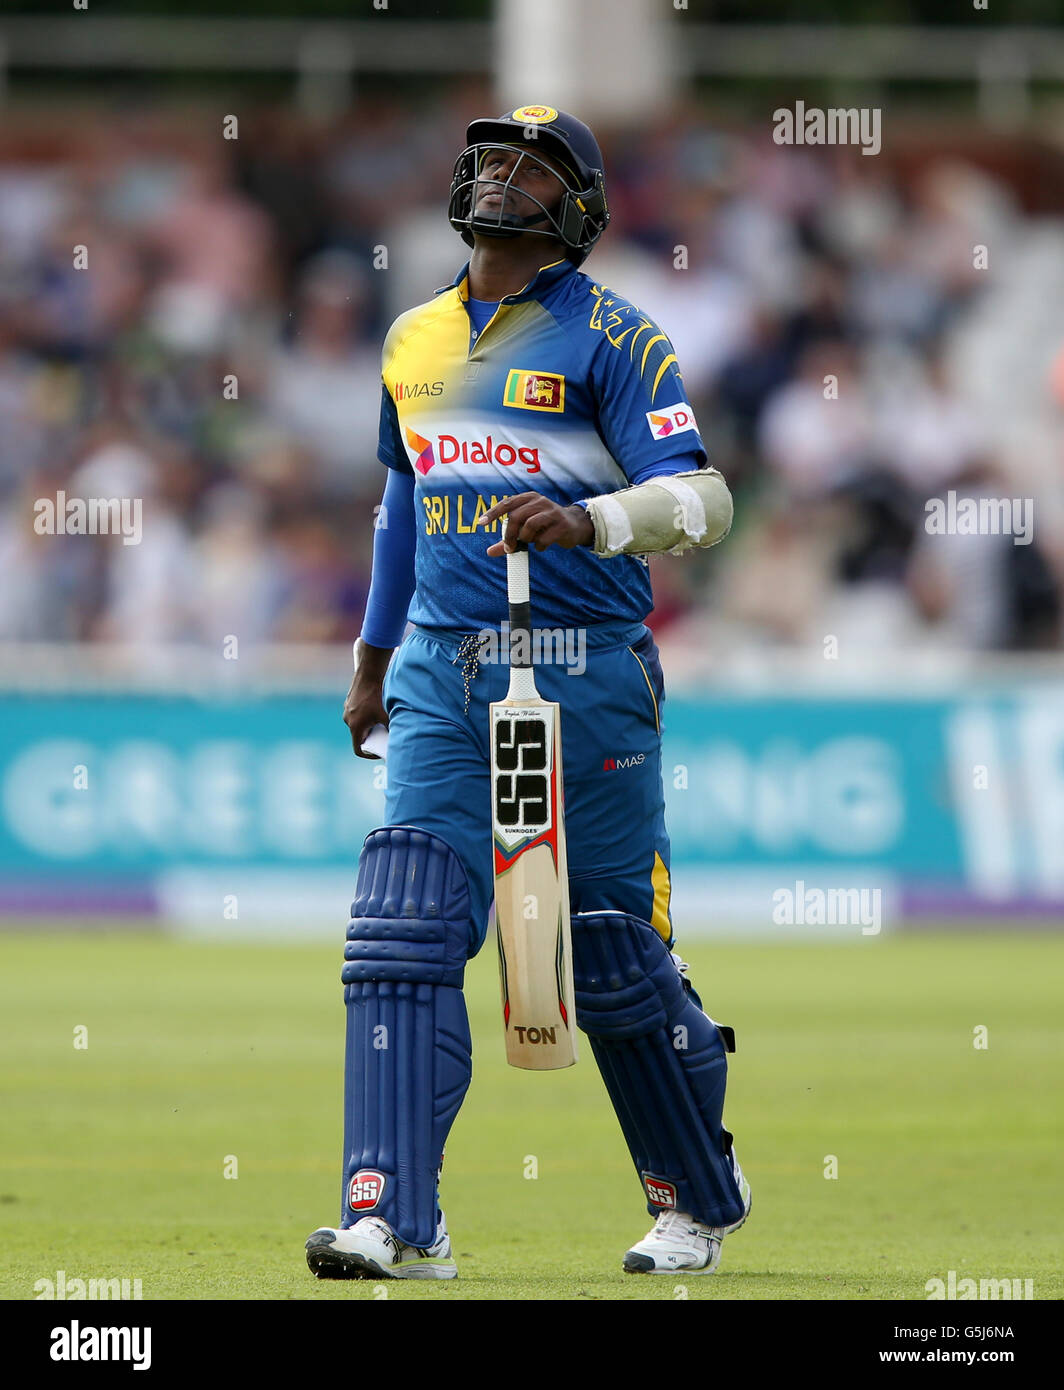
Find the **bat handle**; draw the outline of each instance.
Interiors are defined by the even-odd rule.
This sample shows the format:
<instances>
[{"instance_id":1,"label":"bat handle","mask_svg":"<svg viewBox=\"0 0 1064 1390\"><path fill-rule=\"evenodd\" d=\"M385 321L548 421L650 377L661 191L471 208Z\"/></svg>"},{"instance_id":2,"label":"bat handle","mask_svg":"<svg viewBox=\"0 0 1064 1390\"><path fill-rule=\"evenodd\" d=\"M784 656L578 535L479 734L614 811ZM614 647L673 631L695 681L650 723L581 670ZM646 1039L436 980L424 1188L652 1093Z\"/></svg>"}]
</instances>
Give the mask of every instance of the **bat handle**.
<instances>
[{"instance_id":1,"label":"bat handle","mask_svg":"<svg viewBox=\"0 0 1064 1390\"><path fill-rule=\"evenodd\" d=\"M527 543L518 541L516 550L507 554L507 584L511 631L520 626L528 627L530 621L529 606L529 564ZM521 613L515 614L515 608L524 609Z\"/></svg>"},{"instance_id":2,"label":"bat handle","mask_svg":"<svg viewBox=\"0 0 1064 1390\"><path fill-rule=\"evenodd\" d=\"M529 559L527 545L519 542L519 549L507 554L507 578L509 621L508 663L510 667L508 699L535 699L537 695L533 673L529 581Z\"/></svg>"}]
</instances>

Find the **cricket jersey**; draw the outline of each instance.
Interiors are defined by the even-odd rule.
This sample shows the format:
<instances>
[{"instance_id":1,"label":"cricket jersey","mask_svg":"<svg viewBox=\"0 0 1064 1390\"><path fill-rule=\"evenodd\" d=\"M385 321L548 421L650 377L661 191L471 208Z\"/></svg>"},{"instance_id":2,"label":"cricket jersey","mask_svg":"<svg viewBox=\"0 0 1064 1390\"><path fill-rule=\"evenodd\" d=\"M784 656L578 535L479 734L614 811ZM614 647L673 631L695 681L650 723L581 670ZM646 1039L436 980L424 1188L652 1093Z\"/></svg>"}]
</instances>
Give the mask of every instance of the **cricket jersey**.
<instances>
[{"instance_id":1,"label":"cricket jersey","mask_svg":"<svg viewBox=\"0 0 1064 1390\"><path fill-rule=\"evenodd\" d=\"M562 260L543 268L521 292L504 297L481 332L472 325L468 305L468 266L432 300L401 315L388 332L382 355L382 400L378 457L387 467L413 476L417 532L415 558L416 587L408 617L418 626L472 631L497 626L507 617L505 560L484 553L502 535L502 521L474 529L475 520L505 496L533 490L564 506L629 486L674 461L678 467L702 466L707 458L669 339L640 309ZM621 620L642 621L653 607L646 558L623 555L603 560L586 547L554 547L533 554L530 583L533 623L576 627Z\"/></svg>"}]
</instances>

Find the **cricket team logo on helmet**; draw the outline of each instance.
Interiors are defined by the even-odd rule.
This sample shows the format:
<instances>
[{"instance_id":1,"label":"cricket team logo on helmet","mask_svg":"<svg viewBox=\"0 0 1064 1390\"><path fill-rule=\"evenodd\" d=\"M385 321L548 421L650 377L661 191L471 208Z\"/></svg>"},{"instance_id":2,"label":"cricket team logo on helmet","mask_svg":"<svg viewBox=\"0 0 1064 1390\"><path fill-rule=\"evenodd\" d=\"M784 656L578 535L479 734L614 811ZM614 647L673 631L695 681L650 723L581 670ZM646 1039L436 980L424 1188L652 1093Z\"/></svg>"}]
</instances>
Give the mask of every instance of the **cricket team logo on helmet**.
<instances>
[{"instance_id":1,"label":"cricket team logo on helmet","mask_svg":"<svg viewBox=\"0 0 1064 1390\"><path fill-rule=\"evenodd\" d=\"M529 123L539 123L556 121L559 114L557 110L547 106L533 105L517 108L512 114L514 120Z\"/></svg>"},{"instance_id":2,"label":"cricket team logo on helmet","mask_svg":"<svg viewBox=\"0 0 1064 1390\"><path fill-rule=\"evenodd\" d=\"M581 264L609 222L602 155L591 129L570 114L545 105L524 105L498 118L474 120L467 129L467 145L455 163L448 209L449 222L471 246L475 235L510 237L527 232L561 240L572 263ZM537 150L561 164L567 184L558 202L549 207L527 189L513 186L514 177L526 162L551 168L537 158ZM502 147L517 148L522 152L505 178L487 179L481 173L487 153ZM488 184L503 194L496 209L478 213L475 205ZM540 210L528 216L519 216L512 205L517 197Z\"/></svg>"}]
</instances>

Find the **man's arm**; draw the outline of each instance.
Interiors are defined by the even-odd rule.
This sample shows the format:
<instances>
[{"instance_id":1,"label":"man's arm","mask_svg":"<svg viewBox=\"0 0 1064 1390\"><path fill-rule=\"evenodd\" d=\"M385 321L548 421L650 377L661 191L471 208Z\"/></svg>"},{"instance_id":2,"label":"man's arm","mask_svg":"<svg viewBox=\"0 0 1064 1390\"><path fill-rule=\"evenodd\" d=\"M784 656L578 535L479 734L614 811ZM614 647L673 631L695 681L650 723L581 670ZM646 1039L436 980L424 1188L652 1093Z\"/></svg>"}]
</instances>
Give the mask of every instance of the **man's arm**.
<instances>
[{"instance_id":1,"label":"man's arm","mask_svg":"<svg viewBox=\"0 0 1064 1390\"><path fill-rule=\"evenodd\" d=\"M630 330L612 338L603 333L597 342L588 380L598 407L598 431L606 447L632 486L563 507L534 492L507 497L479 517L478 525L489 525L505 513L507 520L502 539L488 548L487 555L503 555L522 540L541 551L553 543L568 548L583 544L603 558L623 553L639 555L715 544L727 534L732 520L732 498L720 472L707 466L707 456L669 339L653 322L625 301L611 299L607 304L617 321L630 321Z\"/></svg>"},{"instance_id":2,"label":"man's arm","mask_svg":"<svg viewBox=\"0 0 1064 1390\"><path fill-rule=\"evenodd\" d=\"M382 693L383 681L394 649L401 642L415 585L414 558L416 543L414 503L414 478L390 469L375 532L371 583L361 635L355 646L356 670L345 701L342 718L350 730L355 755L370 758L375 755L363 752L363 742L375 724L388 724Z\"/></svg>"},{"instance_id":3,"label":"man's arm","mask_svg":"<svg viewBox=\"0 0 1064 1390\"><path fill-rule=\"evenodd\" d=\"M487 555L503 555L520 540L542 550L555 543L569 549L577 545L593 547L595 554L606 557L621 553L644 554L667 550L679 553L691 546L709 547L725 537L733 519L730 493L721 475L715 469L699 466L700 458L690 454L646 464L634 474L634 486L564 507L535 492L506 497L478 519L483 526L504 515L508 516L502 539L488 548Z\"/></svg>"}]
</instances>

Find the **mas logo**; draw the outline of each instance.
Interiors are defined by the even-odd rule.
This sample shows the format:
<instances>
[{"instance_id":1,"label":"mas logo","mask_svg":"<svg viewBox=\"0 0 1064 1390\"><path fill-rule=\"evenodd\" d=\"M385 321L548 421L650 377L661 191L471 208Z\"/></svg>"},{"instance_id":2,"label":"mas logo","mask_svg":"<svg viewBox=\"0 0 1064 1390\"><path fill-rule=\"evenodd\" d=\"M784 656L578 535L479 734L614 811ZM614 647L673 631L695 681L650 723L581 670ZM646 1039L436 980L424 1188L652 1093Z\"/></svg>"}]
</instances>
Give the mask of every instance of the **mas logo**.
<instances>
[{"instance_id":1,"label":"mas logo","mask_svg":"<svg viewBox=\"0 0 1064 1390\"><path fill-rule=\"evenodd\" d=\"M646 417L652 435L658 439L665 439L673 434L698 429L691 407L684 402L658 411L647 412Z\"/></svg>"},{"instance_id":2,"label":"mas logo","mask_svg":"<svg viewBox=\"0 0 1064 1390\"><path fill-rule=\"evenodd\" d=\"M348 1204L352 1211L363 1211L377 1206L383 1195L386 1184L386 1175L376 1170L362 1169L353 1174L349 1183Z\"/></svg>"},{"instance_id":3,"label":"mas logo","mask_svg":"<svg viewBox=\"0 0 1064 1390\"><path fill-rule=\"evenodd\" d=\"M603 764L603 771L609 771L624 770L631 767L642 766L645 760L645 755L640 753L626 757L618 758L605 758Z\"/></svg>"},{"instance_id":4,"label":"mas logo","mask_svg":"<svg viewBox=\"0 0 1064 1390\"><path fill-rule=\"evenodd\" d=\"M565 380L563 375L516 369L509 372L504 393L504 404L511 407L534 410L560 412L564 410Z\"/></svg>"},{"instance_id":5,"label":"mas logo","mask_svg":"<svg viewBox=\"0 0 1064 1390\"><path fill-rule=\"evenodd\" d=\"M512 119L522 122L536 124L549 123L557 119L559 111L548 106L540 105L531 105L518 108L512 112Z\"/></svg>"},{"instance_id":6,"label":"mas logo","mask_svg":"<svg viewBox=\"0 0 1064 1390\"><path fill-rule=\"evenodd\" d=\"M395 401L405 400L421 396L437 397L442 395L444 390L444 384L442 380L431 382L418 382L412 383L396 382L393 395Z\"/></svg>"}]
</instances>

